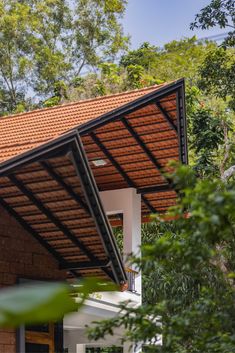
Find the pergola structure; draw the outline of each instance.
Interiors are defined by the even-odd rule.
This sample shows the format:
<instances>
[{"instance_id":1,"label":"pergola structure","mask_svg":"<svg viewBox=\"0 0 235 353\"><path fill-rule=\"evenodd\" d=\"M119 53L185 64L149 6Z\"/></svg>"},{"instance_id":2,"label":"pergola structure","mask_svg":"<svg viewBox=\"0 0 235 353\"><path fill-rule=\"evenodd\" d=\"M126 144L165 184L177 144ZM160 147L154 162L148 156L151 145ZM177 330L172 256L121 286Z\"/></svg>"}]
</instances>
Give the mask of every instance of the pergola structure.
<instances>
[{"instance_id":1,"label":"pergola structure","mask_svg":"<svg viewBox=\"0 0 235 353\"><path fill-rule=\"evenodd\" d=\"M68 271L68 277L93 276L111 279L123 287L127 280L123 263L116 244L109 221L104 211L99 195L99 191L129 188L135 188L142 196L142 215L145 219L150 213L164 213L168 207L175 204L177 195L165 174L168 169L167 163L171 160L177 160L187 164L187 150L184 93L184 80L179 80L174 82L128 92L63 105L2 118L0 120L0 204L58 260L60 268Z\"/></svg>"}]
</instances>

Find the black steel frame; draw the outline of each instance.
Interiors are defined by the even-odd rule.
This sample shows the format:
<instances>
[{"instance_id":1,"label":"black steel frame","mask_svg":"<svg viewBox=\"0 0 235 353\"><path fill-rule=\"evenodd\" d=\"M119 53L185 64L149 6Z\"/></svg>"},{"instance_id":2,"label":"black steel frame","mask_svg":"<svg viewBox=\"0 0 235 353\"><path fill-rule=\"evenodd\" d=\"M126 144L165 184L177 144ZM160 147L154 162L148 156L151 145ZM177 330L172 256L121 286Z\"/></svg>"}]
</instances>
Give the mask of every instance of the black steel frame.
<instances>
[{"instance_id":1,"label":"black steel frame","mask_svg":"<svg viewBox=\"0 0 235 353\"><path fill-rule=\"evenodd\" d=\"M144 107L151 103L155 104L158 100L162 99L171 94L181 90L184 95L184 79L180 79L174 82L161 87L157 90L143 96L112 111L107 113L80 126L77 129L81 135L86 134L100 127L105 125L110 122L128 114L136 110ZM186 121L183 122L186 123Z\"/></svg>"}]
</instances>

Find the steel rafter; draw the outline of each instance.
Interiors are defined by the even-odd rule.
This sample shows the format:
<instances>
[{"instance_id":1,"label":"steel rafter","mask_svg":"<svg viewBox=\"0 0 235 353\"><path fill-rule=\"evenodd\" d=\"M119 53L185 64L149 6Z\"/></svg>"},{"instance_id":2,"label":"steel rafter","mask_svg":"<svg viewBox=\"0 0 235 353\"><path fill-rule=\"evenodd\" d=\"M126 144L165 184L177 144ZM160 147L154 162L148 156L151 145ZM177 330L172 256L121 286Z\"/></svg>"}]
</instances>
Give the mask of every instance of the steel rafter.
<instances>
[{"instance_id":1,"label":"steel rafter","mask_svg":"<svg viewBox=\"0 0 235 353\"><path fill-rule=\"evenodd\" d=\"M171 184L171 182L166 176L162 175L163 170L163 166L159 163L153 154L150 150L146 145L139 135L138 135L134 129L129 123L126 118L121 118L121 120L123 124L127 129L132 136L148 157L153 164L158 170L170 186Z\"/></svg>"},{"instance_id":2,"label":"steel rafter","mask_svg":"<svg viewBox=\"0 0 235 353\"><path fill-rule=\"evenodd\" d=\"M105 214L102 204L100 200L99 191L97 186L88 161L80 136L77 134L76 138L72 145L72 151L70 156L80 180L82 186L85 193L86 200L89 207L98 232L106 253L108 259L112 259L111 264L112 271L113 275L110 273L110 277L114 276L115 281L123 284L126 283L127 279L126 273L123 264L121 256L114 238L112 234L112 229L108 220ZM109 271L105 268L101 268L106 272ZM123 280L120 282L120 278Z\"/></svg>"},{"instance_id":3,"label":"steel rafter","mask_svg":"<svg viewBox=\"0 0 235 353\"><path fill-rule=\"evenodd\" d=\"M137 193L143 194L147 194L151 193L160 192L172 191L172 189L170 185L168 184L164 185L160 185L148 187L141 188L137 189Z\"/></svg>"},{"instance_id":4,"label":"steel rafter","mask_svg":"<svg viewBox=\"0 0 235 353\"><path fill-rule=\"evenodd\" d=\"M73 188L66 183L61 177L53 168L48 162L44 161L42 161L41 164L42 166L53 179L56 180L59 185L64 189L65 189L68 194L85 210L87 214L91 215L90 211L87 205L82 199L82 198L78 193L74 192Z\"/></svg>"},{"instance_id":5,"label":"steel rafter","mask_svg":"<svg viewBox=\"0 0 235 353\"><path fill-rule=\"evenodd\" d=\"M67 238L71 240L74 244L76 246L93 262L97 262L98 260L86 246L69 230L67 226L62 223L51 211L51 210L44 206L42 202L35 196L32 193L21 181L17 179L17 177L13 175L9 175L8 177L11 181L23 194L27 196L27 197L42 213L46 215L49 220L64 234L68 237ZM107 274L106 270L104 272Z\"/></svg>"},{"instance_id":6,"label":"steel rafter","mask_svg":"<svg viewBox=\"0 0 235 353\"><path fill-rule=\"evenodd\" d=\"M186 139L187 132L187 127L185 113L185 97L183 93L183 87L179 88L176 94L177 98L177 110L178 130L179 132L178 137L179 149L179 153L181 160L182 163L186 164L188 163L188 159L187 138Z\"/></svg>"},{"instance_id":7,"label":"steel rafter","mask_svg":"<svg viewBox=\"0 0 235 353\"><path fill-rule=\"evenodd\" d=\"M164 117L170 127L173 128L173 129L176 133L177 135L178 133L177 127L174 123L170 117L167 111L164 109L159 101L158 101L155 103L157 107L161 113Z\"/></svg>"},{"instance_id":8,"label":"steel rafter","mask_svg":"<svg viewBox=\"0 0 235 353\"><path fill-rule=\"evenodd\" d=\"M70 269L74 270L91 269L100 269L110 266L110 261L99 261L95 262L68 262L67 264L61 265L58 267L63 270Z\"/></svg>"}]
</instances>

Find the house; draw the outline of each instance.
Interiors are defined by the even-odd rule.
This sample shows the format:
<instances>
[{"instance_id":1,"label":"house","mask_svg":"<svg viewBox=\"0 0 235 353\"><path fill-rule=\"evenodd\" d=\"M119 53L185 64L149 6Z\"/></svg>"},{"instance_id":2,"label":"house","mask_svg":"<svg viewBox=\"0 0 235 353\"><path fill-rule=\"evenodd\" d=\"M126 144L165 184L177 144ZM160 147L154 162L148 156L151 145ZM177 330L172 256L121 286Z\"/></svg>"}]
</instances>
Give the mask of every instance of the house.
<instances>
[{"instance_id":1,"label":"house","mask_svg":"<svg viewBox=\"0 0 235 353\"><path fill-rule=\"evenodd\" d=\"M168 207L174 204L177 196L170 182L164 173L170 160L179 160L183 163L187 163L186 128L184 98L184 80L178 80L170 83L103 97L96 98L1 118L0 124L0 287L13 285L25 281L38 281L71 280L78 277L94 276L114 281L120 287L120 292L96 294L89 299L81 313L75 313L65 318L64 323L44 325L22 328L18 330L0 330L0 351L5 353L54 352L63 352L63 345L69 352L85 351L86 346L93 347L93 342L87 342L84 333L84 325L92 320L116 315L118 300L130 298L135 306L141 304L141 276L132 268L127 269L126 256L132 252L137 252L141 239L141 222L148 222L150 213L164 213ZM123 225L123 259L117 246L112 229L116 225ZM117 343L116 342L99 342L100 345Z\"/></svg>"}]
</instances>

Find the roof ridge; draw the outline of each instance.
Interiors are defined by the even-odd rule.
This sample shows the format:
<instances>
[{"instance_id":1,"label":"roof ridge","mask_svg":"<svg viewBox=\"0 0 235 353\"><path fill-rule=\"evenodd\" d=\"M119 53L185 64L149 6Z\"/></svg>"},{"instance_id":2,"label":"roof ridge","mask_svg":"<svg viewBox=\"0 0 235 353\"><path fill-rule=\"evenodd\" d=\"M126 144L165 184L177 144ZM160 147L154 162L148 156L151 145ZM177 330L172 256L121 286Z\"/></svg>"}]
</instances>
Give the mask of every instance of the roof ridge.
<instances>
[{"instance_id":1,"label":"roof ridge","mask_svg":"<svg viewBox=\"0 0 235 353\"><path fill-rule=\"evenodd\" d=\"M3 118L5 120L7 119L19 117L26 115L28 115L35 112L46 111L54 110L58 109L62 107L71 106L93 101L97 101L112 97L121 96L128 94L138 92L142 92L151 89L158 88L162 86L166 85L172 82L165 82L161 84L157 84L150 86L145 87L138 89L130 90L102 96L92 97L94 98L81 99L81 100L64 103L51 107L47 107L35 109L32 110L14 114L12 114L0 117L0 122Z\"/></svg>"}]
</instances>

